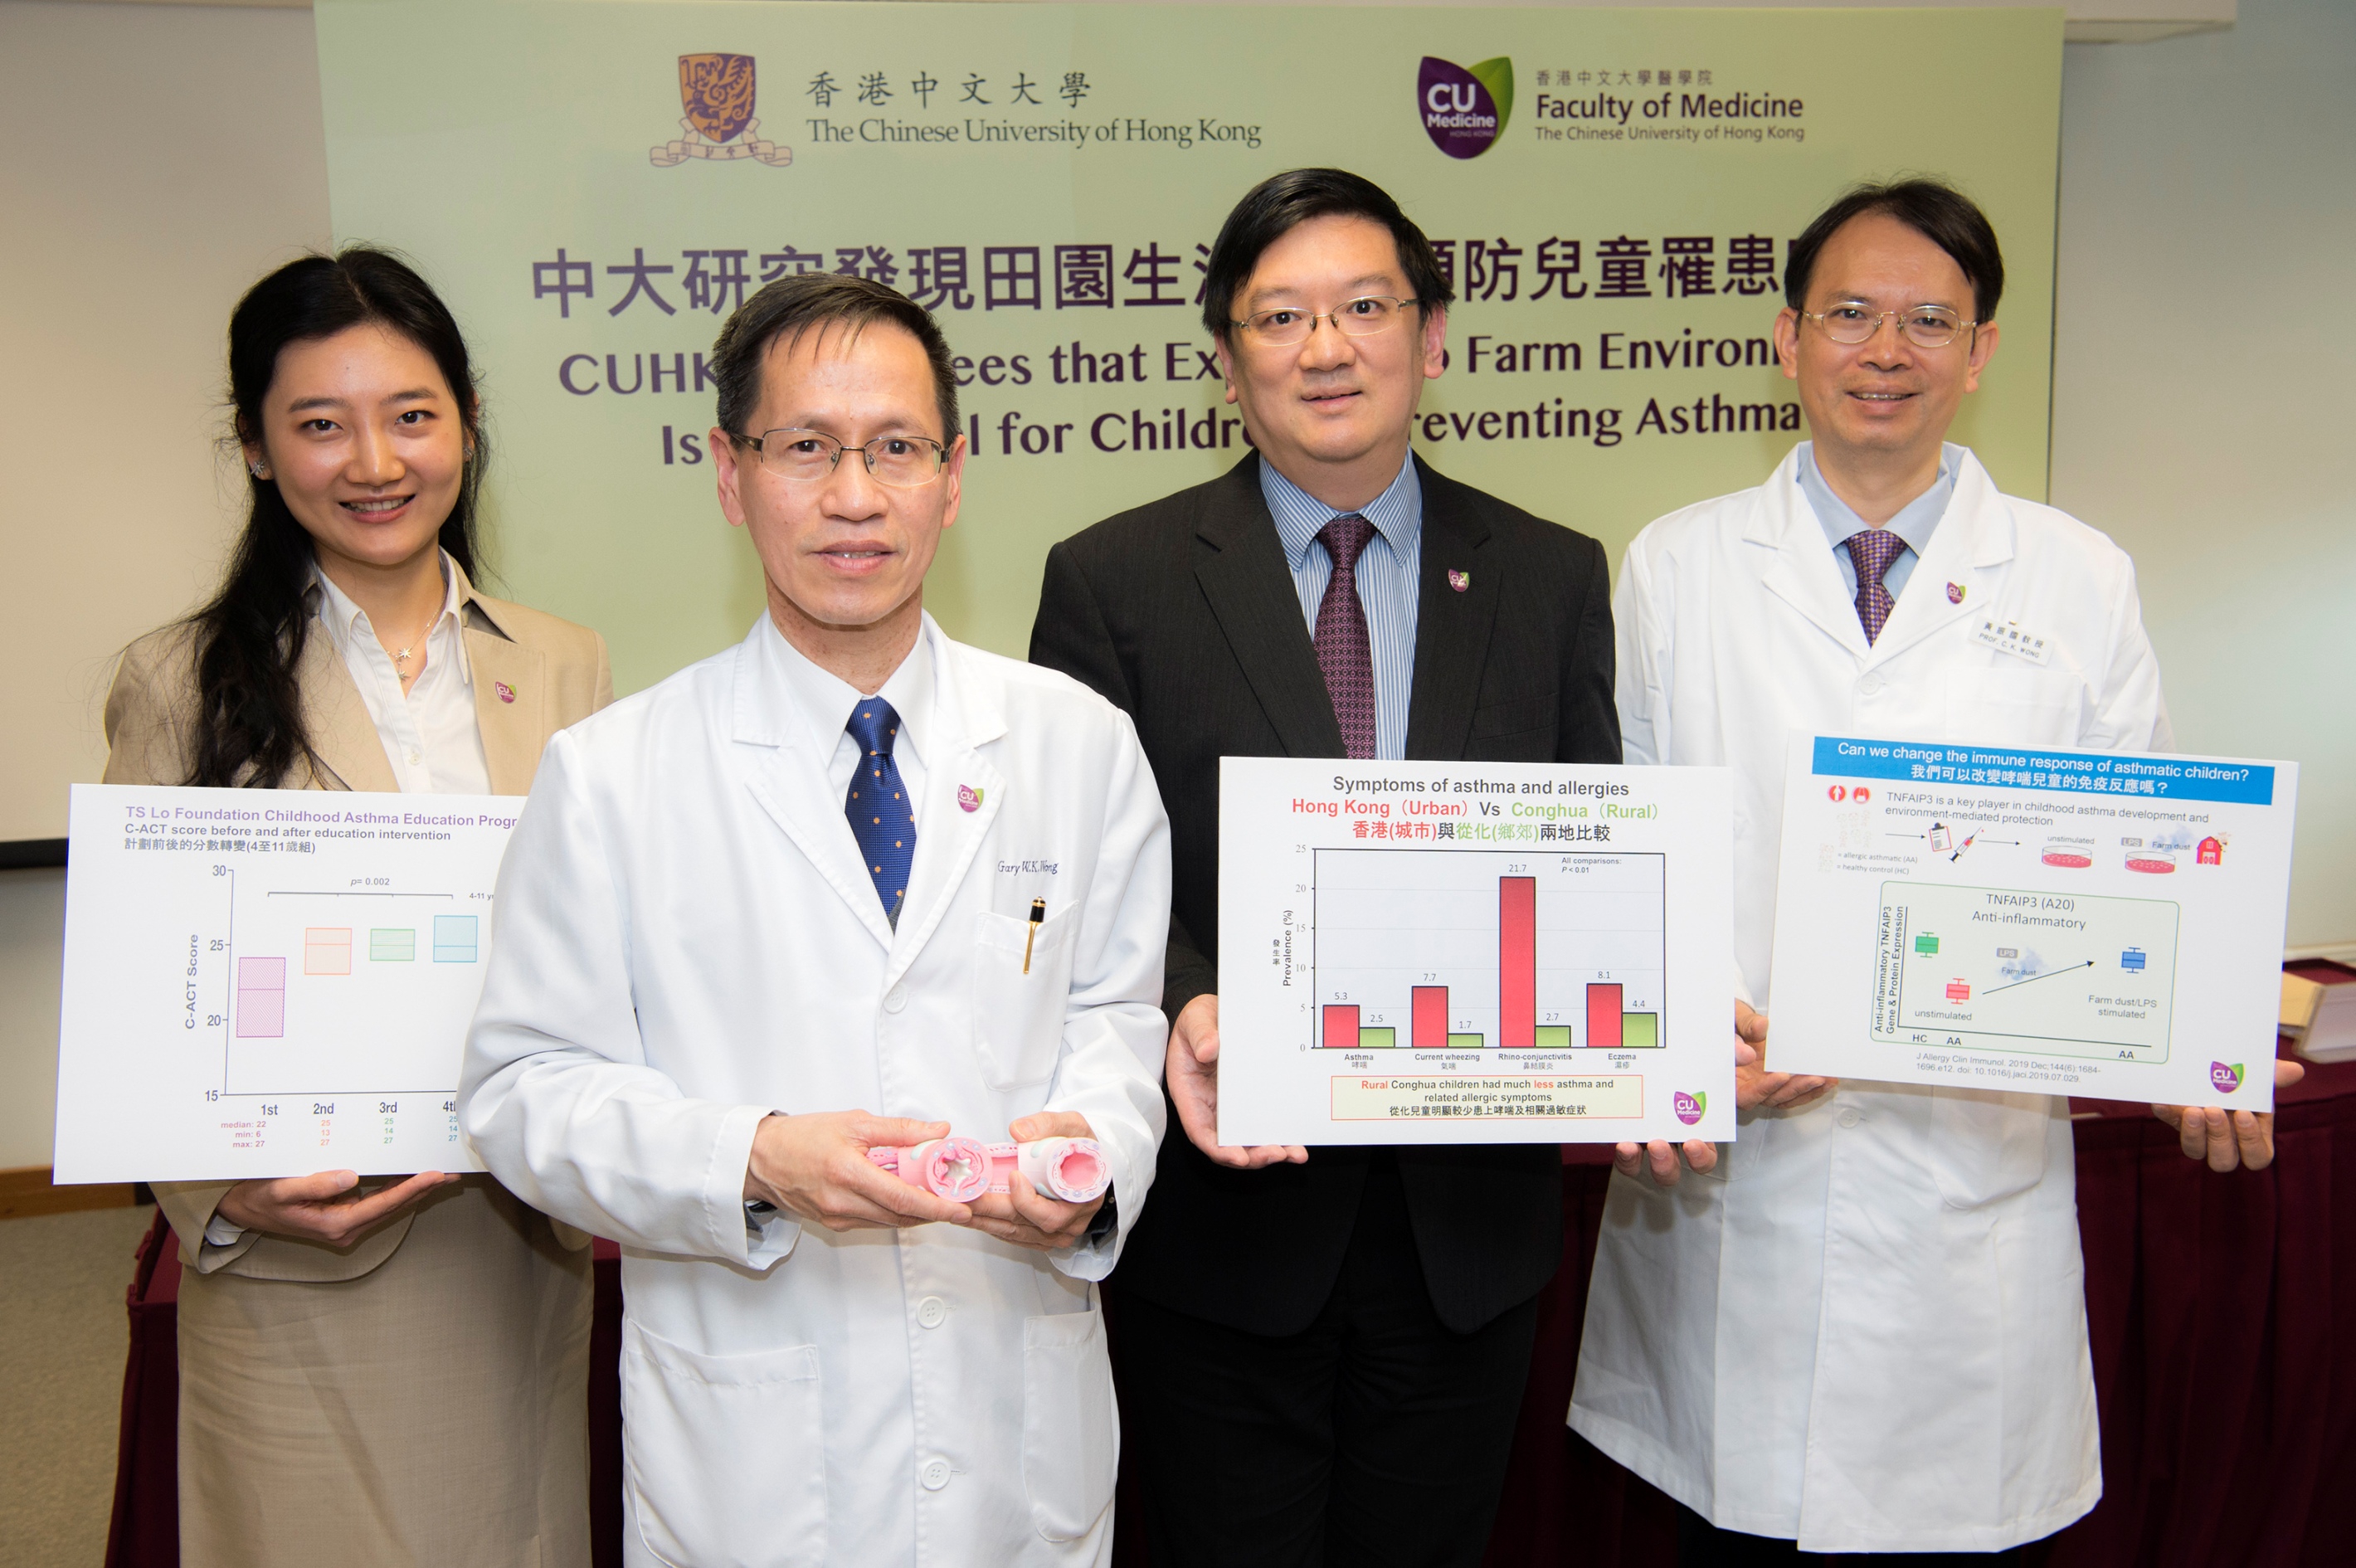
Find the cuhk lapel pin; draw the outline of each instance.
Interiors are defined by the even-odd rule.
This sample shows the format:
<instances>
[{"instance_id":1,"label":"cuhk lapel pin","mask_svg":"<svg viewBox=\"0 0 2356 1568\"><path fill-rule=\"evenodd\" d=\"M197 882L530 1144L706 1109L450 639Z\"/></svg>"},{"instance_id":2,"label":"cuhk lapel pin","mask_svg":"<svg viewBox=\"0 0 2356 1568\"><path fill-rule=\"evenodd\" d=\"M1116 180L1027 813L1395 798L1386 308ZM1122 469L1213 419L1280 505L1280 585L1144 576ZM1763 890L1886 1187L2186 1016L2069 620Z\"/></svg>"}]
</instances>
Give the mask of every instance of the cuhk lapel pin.
<instances>
[{"instance_id":1,"label":"cuhk lapel pin","mask_svg":"<svg viewBox=\"0 0 2356 1568\"><path fill-rule=\"evenodd\" d=\"M970 813L979 810L983 800L983 792L969 786L960 785L958 789L958 803L962 811Z\"/></svg>"},{"instance_id":2,"label":"cuhk lapel pin","mask_svg":"<svg viewBox=\"0 0 2356 1568\"><path fill-rule=\"evenodd\" d=\"M1469 572L1450 568L1447 572L1447 579L1451 588L1458 593L1463 593L1469 590L1471 579Z\"/></svg>"},{"instance_id":3,"label":"cuhk lapel pin","mask_svg":"<svg viewBox=\"0 0 2356 1568\"><path fill-rule=\"evenodd\" d=\"M1951 581L1946 585L1946 596L1951 604L1960 604L1965 599L1965 590L1962 585Z\"/></svg>"},{"instance_id":4,"label":"cuhk lapel pin","mask_svg":"<svg viewBox=\"0 0 2356 1568\"><path fill-rule=\"evenodd\" d=\"M495 682L496 693L501 702L512 704L517 699L516 690L506 682Z\"/></svg>"}]
</instances>

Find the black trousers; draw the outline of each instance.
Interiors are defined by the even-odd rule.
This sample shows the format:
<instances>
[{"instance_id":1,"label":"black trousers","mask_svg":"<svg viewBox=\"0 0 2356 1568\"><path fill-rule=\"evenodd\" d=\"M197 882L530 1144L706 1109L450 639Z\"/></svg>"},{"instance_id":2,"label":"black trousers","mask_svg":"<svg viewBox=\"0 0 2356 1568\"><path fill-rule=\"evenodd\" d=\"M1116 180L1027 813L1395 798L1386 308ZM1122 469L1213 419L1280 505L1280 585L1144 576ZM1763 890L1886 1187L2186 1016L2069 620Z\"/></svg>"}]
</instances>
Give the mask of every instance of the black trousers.
<instances>
[{"instance_id":1,"label":"black trousers","mask_svg":"<svg viewBox=\"0 0 2356 1568\"><path fill-rule=\"evenodd\" d=\"M1940 1552L1914 1553L1852 1553L1826 1554L1799 1552L1796 1541L1742 1534L1719 1529L1682 1505L1678 1509L1678 1568L1802 1568L1810 1564L1838 1564L1840 1568L2006 1568L2021 1561L2019 1549L1995 1553Z\"/></svg>"},{"instance_id":2,"label":"black trousers","mask_svg":"<svg viewBox=\"0 0 2356 1568\"><path fill-rule=\"evenodd\" d=\"M1470 1334L1451 1334L1432 1312L1395 1164L1377 1157L1370 1170L1340 1277L1321 1316L1301 1335L1271 1338L1210 1323L1115 1290L1112 1348L1123 1391L1122 1434L1143 1479L1145 1531L1152 1568L1472 1568L1481 1561L1505 1472L1531 1353L1537 1305L1535 1296Z\"/></svg>"}]
</instances>

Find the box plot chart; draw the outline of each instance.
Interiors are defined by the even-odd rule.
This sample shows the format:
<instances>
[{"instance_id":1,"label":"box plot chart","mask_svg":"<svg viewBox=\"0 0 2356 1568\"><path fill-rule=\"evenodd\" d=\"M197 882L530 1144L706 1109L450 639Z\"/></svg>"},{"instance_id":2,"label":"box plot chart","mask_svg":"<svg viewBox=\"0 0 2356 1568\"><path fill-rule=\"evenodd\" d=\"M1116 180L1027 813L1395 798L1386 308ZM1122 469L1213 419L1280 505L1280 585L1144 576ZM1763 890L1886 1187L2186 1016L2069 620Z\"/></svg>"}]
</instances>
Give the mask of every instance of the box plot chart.
<instances>
[{"instance_id":1,"label":"box plot chart","mask_svg":"<svg viewBox=\"0 0 2356 1568\"><path fill-rule=\"evenodd\" d=\"M1665 863L1660 854L1534 854L1525 852L1356 849L1315 850L1315 1045L1323 1049L1501 1050L1640 1049L1662 1047Z\"/></svg>"},{"instance_id":2,"label":"box plot chart","mask_svg":"<svg viewBox=\"0 0 2356 1568\"><path fill-rule=\"evenodd\" d=\"M455 1044L447 1029L418 1030L398 1021L414 1015L419 993L449 993L452 1016L464 1019L479 976L480 916L449 912L466 897L455 893L238 887L236 876L225 876L234 988L223 1087L230 1094L327 1096L341 1092L446 1091Z\"/></svg>"}]
</instances>

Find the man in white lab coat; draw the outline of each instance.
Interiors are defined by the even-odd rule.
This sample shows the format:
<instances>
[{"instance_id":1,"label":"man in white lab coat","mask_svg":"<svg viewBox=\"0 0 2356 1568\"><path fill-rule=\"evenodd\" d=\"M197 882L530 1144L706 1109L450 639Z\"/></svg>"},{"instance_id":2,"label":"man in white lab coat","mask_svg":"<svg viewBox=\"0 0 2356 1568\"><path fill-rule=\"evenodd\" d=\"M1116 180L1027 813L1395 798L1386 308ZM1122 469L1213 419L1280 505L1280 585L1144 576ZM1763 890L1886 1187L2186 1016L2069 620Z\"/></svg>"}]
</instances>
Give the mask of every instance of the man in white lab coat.
<instances>
[{"instance_id":1,"label":"man in white lab coat","mask_svg":"<svg viewBox=\"0 0 2356 1568\"><path fill-rule=\"evenodd\" d=\"M1793 243L1775 342L1813 431L1762 486L1657 520L1630 545L1616 594L1617 696L1627 762L1730 766L1735 774L1738 1019L1766 1057L1741 1072L1745 1117L1726 1158L1689 1144L1697 1178L1679 1182L1672 1150L1623 1148L1602 1227L1569 1425L1680 1503L1684 1564L1746 1563L1823 1553L2003 1553L2063 1528L2094 1505L2101 1485L2066 1099L1776 1077L1767 1010L1784 762L1791 731L1908 735L2136 751L2171 744L2157 661L2142 626L2132 562L2107 538L2056 510L2003 495L1974 455L1943 437L1997 346L2002 259L1986 217L1953 189L1921 180L1852 191ZM2271 1159L2272 1118L2170 1111L2190 1154L2221 1168ZM1987 616L2042 637L2051 655L2034 662L1974 639Z\"/></svg>"},{"instance_id":2,"label":"man in white lab coat","mask_svg":"<svg viewBox=\"0 0 2356 1568\"><path fill-rule=\"evenodd\" d=\"M498 882L497 939L466 1062L461 1116L487 1165L529 1203L623 1244L626 1556L634 1564L1089 1564L1108 1560L1118 1427L1096 1287L1141 1211L1162 1127L1161 999L1170 891L1167 821L1127 717L1068 678L951 642L921 609L922 579L958 507L964 449L948 349L928 314L880 284L819 274L778 281L744 304L715 345L719 426L710 435L723 511L750 534L766 576L767 609L743 642L556 736L548 748ZM1013 1177L1012 1192L954 1204L874 1165L867 1152L956 1133L986 1142L1091 1135L1112 1173L1107 1198L1066 1205Z\"/></svg>"}]
</instances>

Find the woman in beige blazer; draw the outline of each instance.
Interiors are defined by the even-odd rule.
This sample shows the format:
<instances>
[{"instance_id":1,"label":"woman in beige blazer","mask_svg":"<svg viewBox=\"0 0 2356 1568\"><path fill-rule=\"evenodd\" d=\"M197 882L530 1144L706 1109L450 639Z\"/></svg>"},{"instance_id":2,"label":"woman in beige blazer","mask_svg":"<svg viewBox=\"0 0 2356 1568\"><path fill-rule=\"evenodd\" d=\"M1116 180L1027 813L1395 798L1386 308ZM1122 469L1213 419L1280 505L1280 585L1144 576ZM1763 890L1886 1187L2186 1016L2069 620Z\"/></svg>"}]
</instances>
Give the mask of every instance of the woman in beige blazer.
<instances>
[{"instance_id":1,"label":"woman in beige blazer","mask_svg":"<svg viewBox=\"0 0 2356 1568\"><path fill-rule=\"evenodd\" d=\"M187 620L144 637L124 654L106 706L109 783L526 794L547 737L611 700L605 647L595 632L481 594L470 581L484 443L467 352L452 316L416 273L384 252L359 248L294 262L255 285L232 316L229 351L237 435L251 475L251 513L219 596ZM592 1298L586 1239L525 1207L488 1176L434 1174L363 1182L346 1170L272 1181L158 1186L186 1263L178 1304L180 1557L187 1567L360 1564L558 1568L589 1562L585 1378Z\"/></svg>"}]
</instances>

